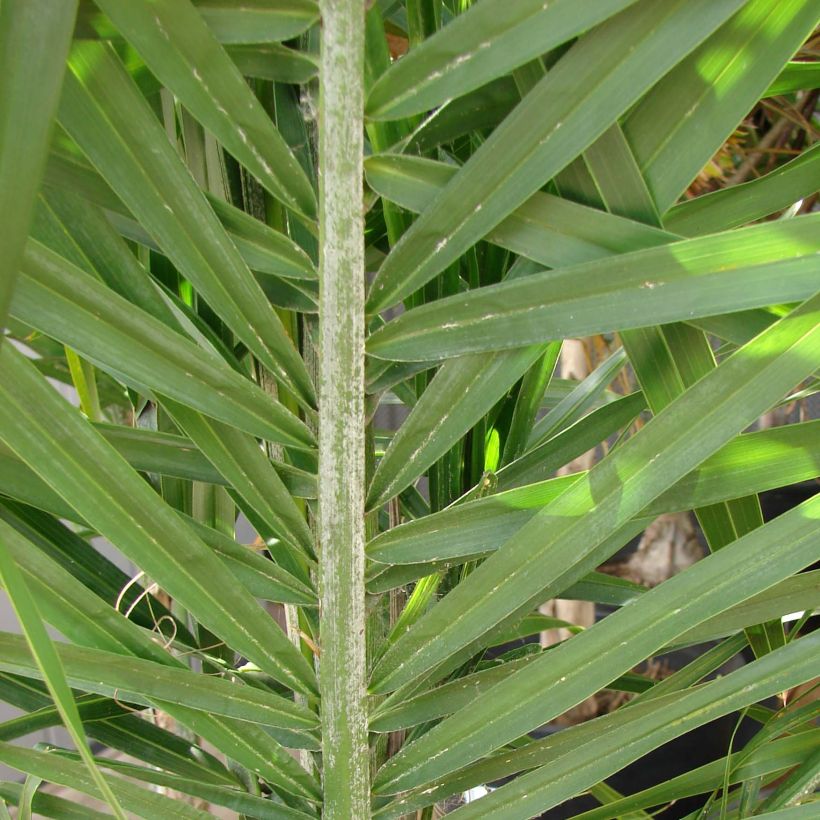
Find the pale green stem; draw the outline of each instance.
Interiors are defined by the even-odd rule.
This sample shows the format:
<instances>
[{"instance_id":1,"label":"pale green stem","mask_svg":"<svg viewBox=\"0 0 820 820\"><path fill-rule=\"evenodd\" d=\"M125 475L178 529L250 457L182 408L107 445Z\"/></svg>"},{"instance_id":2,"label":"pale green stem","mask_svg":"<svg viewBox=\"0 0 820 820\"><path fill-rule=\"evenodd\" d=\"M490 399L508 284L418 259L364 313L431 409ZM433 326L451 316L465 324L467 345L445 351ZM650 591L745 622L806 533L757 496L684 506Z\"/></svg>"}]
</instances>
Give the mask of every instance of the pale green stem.
<instances>
[{"instance_id":1,"label":"pale green stem","mask_svg":"<svg viewBox=\"0 0 820 820\"><path fill-rule=\"evenodd\" d=\"M326 0L322 1L321 95L319 119L320 237L319 495L318 538L320 554L321 652L320 684L322 697L324 817L362 820L370 816L366 692L366 623L364 569L365 522L364 518L365 474L363 170L364 0Z\"/></svg>"}]
</instances>

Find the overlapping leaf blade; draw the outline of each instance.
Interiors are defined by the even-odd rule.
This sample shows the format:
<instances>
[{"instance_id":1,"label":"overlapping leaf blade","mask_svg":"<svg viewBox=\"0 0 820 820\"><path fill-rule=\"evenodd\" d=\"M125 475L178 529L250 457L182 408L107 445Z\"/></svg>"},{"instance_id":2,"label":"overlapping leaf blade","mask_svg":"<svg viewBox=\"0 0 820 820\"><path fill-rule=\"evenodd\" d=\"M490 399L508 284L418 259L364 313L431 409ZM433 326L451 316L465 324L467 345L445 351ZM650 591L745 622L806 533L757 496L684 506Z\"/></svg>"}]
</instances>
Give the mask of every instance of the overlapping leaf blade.
<instances>
[{"instance_id":1,"label":"overlapping leaf blade","mask_svg":"<svg viewBox=\"0 0 820 820\"><path fill-rule=\"evenodd\" d=\"M426 40L377 80L370 92L366 109L368 116L378 119L394 119L423 112L477 88L580 34L632 4L636 0L613 0L580 6L570 0L546 3L541 0L520 0L513 4L500 0L484 1L457 17L452 23Z\"/></svg>"},{"instance_id":2,"label":"overlapping leaf blade","mask_svg":"<svg viewBox=\"0 0 820 820\"><path fill-rule=\"evenodd\" d=\"M817 214L786 221L769 223L732 232L683 241L555 271L548 271L451 297L406 312L375 332L369 342L369 353L384 358L407 360L437 359L570 337L645 326L650 315L653 322L670 322L766 305L780 300L795 301L809 297L817 288L815 267L820 249Z\"/></svg>"},{"instance_id":3,"label":"overlapping leaf blade","mask_svg":"<svg viewBox=\"0 0 820 820\"><path fill-rule=\"evenodd\" d=\"M442 661L522 607L557 594L609 556L595 553L597 544L750 423L790 388L815 368L820 342L817 311L820 299L815 297L735 353L652 420L649 424L555 500L427 614L383 656L373 672L372 685L375 691L391 690ZM583 558L578 552L578 544L587 544ZM725 402L730 402L734 412L724 412ZM548 551L552 560L543 560Z\"/></svg>"},{"instance_id":4,"label":"overlapping leaf blade","mask_svg":"<svg viewBox=\"0 0 820 820\"><path fill-rule=\"evenodd\" d=\"M375 784L378 790L394 792L417 786L471 762L571 707L658 649L692 624L737 603L810 564L814 560L816 539L820 529L820 501L810 501L712 555L661 585L495 686L394 757L383 768ZM770 561L772 550L778 550L778 561ZM442 750L433 758L430 749Z\"/></svg>"},{"instance_id":5,"label":"overlapping leaf blade","mask_svg":"<svg viewBox=\"0 0 820 820\"><path fill-rule=\"evenodd\" d=\"M109 46L86 41L74 46L59 111L59 120L167 255L238 336L270 370L292 388L307 405L316 400L310 378L275 312L271 309L259 287L166 137L159 123Z\"/></svg>"},{"instance_id":6,"label":"overlapping leaf blade","mask_svg":"<svg viewBox=\"0 0 820 820\"><path fill-rule=\"evenodd\" d=\"M224 50L220 46L193 5L184 0L99 0L98 5L139 52L153 72L217 138L227 149L249 169L270 192L291 208L311 219L316 215L315 196L306 174Z\"/></svg>"},{"instance_id":7,"label":"overlapping leaf blade","mask_svg":"<svg viewBox=\"0 0 820 820\"><path fill-rule=\"evenodd\" d=\"M367 308L372 312L388 307L435 276L493 228L581 152L649 88L742 4L739 0L704 1L663 3L638 2L582 37L480 147L439 196L394 247L371 286ZM567 87L581 92L566 94Z\"/></svg>"},{"instance_id":8,"label":"overlapping leaf blade","mask_svg":"<svg viewBox=\"0 0 820 820\"><path fill-rule=\"evenodd\" d=\"M39 184L42 177L52 124L59 97L77 4L76 0L67 0L55 8L46 0L9 0L0 9L0 146L0 213L4 222L0 242L0 324L4 323L18 267L25 245ZM25 61L26 69L20 67Z\"/></svg>"},{"instance_id":9,"label":"overlapping leaf blade","mask_svg":"<svg viewBox=\"0 0 820 820\"><path fill-rule=\"evenodd\" d=\"M103 369L109 369L128 384L149 393L153 390L164 393L253 434L306 449L314 443L311 433L298 418L248 380L233 370L215 353L204 350L119 296L54 253L32 241L28 246L21 285L11 306L14 316L71 346Z\"/></svg>"},{"instance_id":10,"label":"overlapping leaf blade","mask_svg":"<svg viewBox=\"0 0 820 820\"><path fill-rule=\"evenodd\" d=\"M3 387L2 434L4 440L102 534L106 535L125 553L216 633L224 636L236 650L245 653L269 673L301 691L315 691L315 679L313 671L277 626L258 616L259 609L248 593L237 586L227 589L220 581L221 564L210 551L98 435L51 389L19 353L5 348L0 363ZM40 408L36 418L30 416L24 408L34 403ZM176 545L185 542L187 555L182 557ZM97 504L98 497L106 497L108 504Z\"/></svg>"}]
</instances>

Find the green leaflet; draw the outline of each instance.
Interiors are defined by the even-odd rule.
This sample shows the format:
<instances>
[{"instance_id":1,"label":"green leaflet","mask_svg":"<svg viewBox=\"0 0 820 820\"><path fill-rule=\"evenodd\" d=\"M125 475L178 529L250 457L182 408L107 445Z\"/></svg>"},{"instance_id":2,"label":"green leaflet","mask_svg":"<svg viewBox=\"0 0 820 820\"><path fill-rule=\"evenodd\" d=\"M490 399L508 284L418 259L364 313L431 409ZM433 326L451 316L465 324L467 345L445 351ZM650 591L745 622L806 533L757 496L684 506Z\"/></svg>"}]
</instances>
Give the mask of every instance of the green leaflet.
<instances>
[{"instance_id":1,"label":"green leaflet","mask_svg":"<svg viewBox=\"0 0 820 820\"><path fill-rule=\"evenodd\" d=\"M548 653L493 688L390 759L376 778L374 789L393 793L424 783L471 762L559 714L626 671L692 625L758 593L811 563L816 558L816 539L820 530L820 499L807 502L713 554ZM798 654L794 664L820 668L820 659L811 659L809 654ZM793 653L800 640L790 644ZM778 655L778 649L765 657Z\"/></svg>"},{"instance_id":2,"label":"green leaflet","mask_svg":"<svg viewBox=\"0 0 820 820\"><path fill-rule=\"evenodd\" d=\"M599 808L587 811L577 816L579 820L606 820L621 816L622 812L637 809L644 809L686 796L701 794L722 785L727 765L726 760L718 760L700 767L657 786L620 799ZM820 733L816 730L775 740L750 753L743 751L732 753L728 763L731 784L739 783L752 778L788 769L803 760L807 754L820 743Z\"/></svg>"},{"instance_id":3,"label":"green leaflet","mask_svg":"<svg viewBox=\"0 0 820 820\"><path fill-rule=\"evenodd\" d=\"M225 485L226 480L197 448L191 440L182 436L143 429L100 423L93 426L135 470L216 484ZM273 466L290 493L297 498L313 499L316 495L316 476L282 462L272 461ZM15 482L24 482L23 474L26 468L8 452L0 452L0 461L3 465L2 475L14 476ZM9 494L15 483L10 480L0 485L3 492Z\"/></svg>"},{"instance_id":4,"label":"green leaflet","mask_svg":"<svg viewBox=\"0 0 820 820\"><path fill-rule=\"evenodd\" d=\"M4 221L0 239L0 325L4 325L18 267L24 248L47 153L53 118L58 102L77 5L76 0L66 0L56 7L48 0L7 0L0 8L0 212Z\"/></svg>"},{"instance_id":5,"label":"green leaflet","mask_svg":"<svg viewBox=\"0 0 820 820\"><path fill-rule=\"evenodd\" d=\"M632 4L636 0L607 0L592 4L581 4L568 0L546 3L541 0L516 0L515 4L501 0L485 0L457 16L450 24L412 49L406 57L396 63L375 82L369 93L366 114L373 119L396 119L426 111L479 87L580 34Z\"/></svg>"},{"instance_id":6,"label":"green leaflet","mask_svg":"<svg viewBox=\"0 0 820 820\"><path fill-rule=\"evenodd\" d=\"M227 481L213 466L191 440L182 436L120 425L96 424L95 429L137 470L224 485ZM271 463L290 494L298 498L315 498L316 492L315 476L283 462L273 460Z\"/></svg>"},{"instance_id":7,"label":"green leaflet","mask_svg":"<svg viewBox=\"0 0 820 820\"><path fill-rule=\"evenodd\" d=\"M19 559L25 559L28 576L37 587L44 616L76 644L118 653L133 655L171 668L172 674L187 671L182 662L166 652L148 631L142 630L87 590L66 571L46 559L30 553L31 547L25 540L4 527L5 541ZM202 712L177 703L155 700L157 706L244 765L293 794L309 797L316 795L316 784L271 735L280 736L288 745L316 747L315 739L301 730L262 728L252 723ZM213 770L213 761L205 773L192 768L194 760L199 768L209 760L189 753L189 748L153 727L127 714L107 723L90 723L87 731L105 743L134 755L142 756L147 762L202 779L225 779L225 773ZM44 705L42 695L28 691L21 694L19 684L12 693L11 702L22 708L29 709Z\"/></svg>"},{"instance_id":8,"label":"green leaflet","mask_svg":"<svg viewBox=\"0 0 820 820\"><path fill-rule=\"evenodd\" d=\"M802 306L750 342L687 391L632 437L533 518L523 529L441 601L381 658L372 675L373 691L388 691L439 663L525 605L547 599L578 580L608 556L595 552L598 544L755 419L792 386L814 370L820 346L820 328L816 322L820 296ZM587 545L579 555L579 544Z\"/></svg>"},{"instance_id":9,"label":"green leaflet","mask_svg":"<svg viewBox=\"0 0 820 820\"><path fill-rule=\"evenodd\" d=\"M119 820L125 820L125 815L110 787L96 765L87 743L78 708L64 672L64 668L56 648L46 630L36 603L32 596L22 572L7 545L4 538L0 537L0 578L24 634L15 638L25 653L29 656L33 667L46 683L62 719L63 724L79 752L83 764L103 798Z\"/></svg>"},{"instance_id":10,"label":"green leaflet","mask_svg":"<svg viewBox=\"0 0 820 820\"><path fill-rule=\"evenodd\" d=\"M288 237L217 197L205 192L206 199L247 265L256 272L285 278L318 280L318 275L308 255ZM63 192L67 190L100 207L122 235L150 248L162 252L156 242L134 218L129 209L119 198L103 178L89 165L77 157L53 148L47 162L44 176L45 186ZM51 194L47 192L46 197L51 200Z\"/></svg>"},{"instance_id":11,"label":"green leaflet","mask_svg":"<svg viewBox=\"0 0 820 820\"><path fill-rule=\"evenodd\" d=\"M236 788L229 788L203 783L197 780L171 775L149 768L117 760L104 759L99 762L109 769L129 777L201 798L207 802L232 809L236 812L264 820L313 820L313 815L303 812L267 798L254 796Z\"/></svg>"},{"instance_id":12,"label":"green leaflet","mask_svg":"<svg viewBox=\"0 0 820 820\"><path fill-rule=\"evenodd\" d=\"M7 347L0 358L4 401L0 410L0 427L4 441L80 513L99 533L103 534L202 622L269 673L301 691L314 692L315 676L310 667L278 627L269 620L246 591L235 585L227 587L221 582L222 563L128 466L36 372L20 354ZM30 405L39 407L35 417L25 411ZM179 543L186 543L186 555L179 554ZM102 495L109 503L99 504L97 499Z\"/></svg>"},{"instance_id":13,"label":"green leaflet","mask_svg":"<svg viewBox=\"0 0 820 820\"><path fill-rule=\"evenodd\" d=\"M103 282L115 292L174 329L180 329L173 312L151 279L149 274L108 221L101 209L71 191L45 186L41 196L36 218L32 226L31 237Z\"/></svg>"},{"instance_id":14,"label":"green leaflet","mask_svg":"<svg viewBox=\"0 0 820 820\"><path fill-rule=\"evenodd\" d=\"M148 106L111 48L103 44L85 41L74 45L58 114L61 122L162 250L254 354L309 407L315 399L313 387L306 370L275 312L271 308L244 262L230 241Z\"/></svg>"},{"instance_id":15,"label":"green leaflet","mask_svg":"<svg viewBox=\"0 0 820 820\"><path fill-rule=\"evenodd\" d=\"M302 448L313 445L312 434L298 418L248 380L234 371L215 353L202 349L33 240L26 250L23 275L12 305L13 316L68 344L95 364L145 392L159 391L187 403L205 414L215 414L224 422L269 439ZM129 372L120 372L124 365Z\"/></svg>"},{"instance_id":16,"label":"green leaflet","mask_svg":"<svg viewBox=\"0 0 820 820\"><path fill-rule=\"evenodd\" d=\"M793 578L787 579L721 614L709 619L675 639L675 645L686 645L704 642L736 633L740 630L766 621L778 619L793 612L816 609L820 604L820 570L801 573Z\"/></svg>"},{"instance_id":17,"label":"green leaflet","mask_svg":"<svg viewBox=\"0 0 820 820\"><path fill-rule=\"evenodd\" d=\"M668 209L762 95L784 65L815 27L820 16L818 0L750 0L710 38L665 76L625 118L624 131L660 213Z\"/></svg>"},{"instance_id":18,"label":"green leaflet","mask_svg":"<svg viewBox=\"0 0 820 820\"><path fill-rule=\"evenodd\" d=\"M205 21L216 39L225 45L271 44L297 37L320 18L317 3L312 0L192 0L194 6ZM110 39L119 36L111 22L96 7L91 0L81 0L78 18L77 37L84 39Z\"/></svg>"},{"instance_id":19,"label":"green leaflet","mask_svg":"<svg viewBox=\"0 0 820 820\"><path fill-rule=\"evenodd\" d=\"M288 40L299 35L319 19L319 8L315 0L193 0L195 6L219 40L228 43L256 43Z\"/></svg>"},{"instance_id":20,"label":"green leaflet","mask_svg":"<svg viewBox=\"0 0 820 820\"><path fill-rule=\"evenodd\" d=\"M582 37L478 149L431 205L394 246L371 286L367 308L372 314L392 305L435 276L491 230L583 150L649 88L742 4L739 0L676 0L661 4L645 1L636 3ZM567 86L581 92L567 95Z\"/></svg>"},{"instance_id":21,"label":"green leaflet","mask_svg":"<svg viewBox=\"0 0 820 820\"><path fill-rule=\"evenodd\" d=\"M66 645L56 647L59 660L71 685L86 691L118 698L124 701L149 705L155 700L165 701L208 713L270 726L303 730L315 729L319 726L317 717L305 707L283 697L248 686L237 685L228 680L207 676L185 669L105 651ZM0 667L5 671L28 677L46 677L38 669L22 636L0 632L0 645L3 651Z\"/></svg>"},{"instance_id":22,"label":"green leaflet","mask_svg":"<svg viewBox=\"0 0 820 820\"><path fill-rule=\"evenodd\" d=\"M397 564L451 560L493 551L502 545L543 508L582 478L583 474L572 474L517 488L455 506L432 515L409 522L380 534L367 545L370 559L388 564ZM820 464L820 422L808 422L740 436L730 442L657 498L639 513L640 518L650 520L662 514L684 510L742 496L753 490L761 491L789 485L816 476Z\"/></svg>"},{"instance_id":23,"label":"green leaflet","mask_svg":"<svg viewBox=\"0 0 820 820\"><path fill-rule=\"evenodd\" d=\"M535 193L490 231L485 239L549 267L562 267L666 243L675 237L658 229L539 191ZM419 157L381 154L367 158L365 166L368 183L384 198L417 213L424 212L459 171L456 166Z\"/></svg>"},{"instance_id":24,"label":"green leaflet","mask_svg":"<svg viewBox=\"0 0 820 820\"><path fill-rule=\"evenodd\" d=\"M400 492L441 456L482 417L487 413L498 400L523 374L543 352L539 346L495 354L466 357L448 362L440 369L394 437L375 473L368 493L367 508L373 509Z\"/></svg>"},{"instance_id":25,"label":"green leaflet","mask_svg":"<svg viewBox=\"0 0 820 820\"><path fill-rule=\"evenodd\" d=\"M316 216L315 195L306 174L226 53L219 44L194 6L185 0L100 0L97 4L138 51L157 78L172 91L200 122L275 196L290 208L310 219Z\"/></svg>"},{"instance_id":26,"label":"green leaflet","mask_svg":"<svg viewBox=\"0 0 820 820\"><path fill-rule=\"evenodd\" d=\"M796 641L732 673L693 690L672 694L621 710L563 731L559 734L477 764L443 781L447 785L441 790L448 794L522 770L534 769L481 801L461 809L462 817L488 816L477 812L492 812L492 817L519 818L523 820L588 788L652 749L697 726L782 690L798 680L811 678L818 668L816 649L820 637L810 636L803 647ZM399 816L415 806L438 798L436 787L422 794L416 793L390 804L386 810L373 814L380 820Z\"/></svg>"},{"instance_id":27,"label":"green leaflet","mask_svg":"<svg viewBox=\"0 0 820 820\"><path fill-rule=\"evenodd\" d=\"M767 90L765 96L773 96L792 93L799 90L817 88L820 84L820 65L816 62L789 62L783 69Z\"/></svg>"},{"instance_id":28,"label":"green leaflet","mask_svg":"<svg viewBox=\"0 0 820 820\"><path fill-rule=\"evenodd\" d=\"M760 178L688 200L672 207L664 216L664 224L667 229L684 236L698 236L740 226L792 205L820 188L820 145L815 145L789 162Z\"/></svg>"},{"instance_id":29,"label":"green leaflet","mask_svg":"<svg viewBox=\"0 0 820 820\"><path fill-rule=\"evenodd\" d=\"M201 415L182 404L164 398L160 400L179 426L187 433L231 486L271 529L311 558L315 558L313 547L313 536L304 517L276 471L254 437Z\"/></svg>"},{"instance_id":30,"label":"green leaflet","mask_svg":"<svg viewBox=\"0 0 820 820\"><path fill-rule=\"evenodd\" d=\"M232 60L243 75L291 84L304 84L317 76L318 70L317 62L309 55L276 43L228 46L226 50Z\"/></svg>"},{"instance_id":31,"label":"green leaflet","mask_svg":"<svg viewBox=\"0 0 820 820\"><path fill-rule=\"evenodd\" d=\"M712 236L687 240L559 270L533 274L522 279L493 285L415 308L389 322L370 337L368 353L383 358L406 360L437 359L546 341L644 326L649 316L654 323L671 322L807 298L817 289L816 264L820 246L819 215L809 215L781 222L772 222Z\"/></svg>"},{"instance_id":32,"label":"green leaflet","mask_svg":"<svg viewBox=\"0 0 820 820\"><path fill-rule=\"evenodd\" d=\"M33 773L45 779L100 799L100 789L86 773L83 765L56 754L31 750L0 742L0 763L27 773ZM212 816L191 806L140 787L122 779L106 775L105 779L108 786L124 809L141 817L168 817L189 818L193 820L205 820Z\"/></svg>"}]
</instances>

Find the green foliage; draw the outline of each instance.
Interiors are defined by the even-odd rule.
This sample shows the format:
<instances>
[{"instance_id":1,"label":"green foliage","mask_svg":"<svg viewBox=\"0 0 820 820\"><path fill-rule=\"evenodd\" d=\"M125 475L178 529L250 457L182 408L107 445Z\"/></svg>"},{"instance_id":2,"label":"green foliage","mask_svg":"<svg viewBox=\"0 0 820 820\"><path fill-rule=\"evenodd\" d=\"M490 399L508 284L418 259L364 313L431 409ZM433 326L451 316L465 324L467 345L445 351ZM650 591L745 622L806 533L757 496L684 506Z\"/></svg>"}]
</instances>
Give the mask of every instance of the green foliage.
<instances>
[{"instance_id":1,"label":"green foliage","mask_svg":"<svg viewBox=\"0 0 820 820\"><path fill-rule=\"evenodd\" d=\"M804 417L753 432L759 417L800 406L820 389L820 234L816 40L819 0L480 0L65 0L0 0L0 319L0 580L19 618L22 635L0 632L0 699L22 713L0 725L0 762L21 775L0 785L0 815L74 817L205 818L218 810L255 818L428 818L471 788L509 779L483 799L455 808L454 816L525 820L583 793L598 803L578 818L635 817L693 795L704 817L813 817L820 758L816 703L802 694L820 674L820 639L806 626L820 602L820 507L816 497L765 524L757 494L820 476L820 422ZM751 741L664 783L622 797L606 779L682 734L741 711L752 723ZM710 554L656 584L613 574L613 557L659 516L696 513ZM538 611L556 598L610 608L591 626ZM610 706L546 739L535 731L591 698ZM694 661L659 681L652 658L679 647L697 648ZM25 748L22 737L63 724L73 747ZM558 628L568 636L555 647L508 645ZM582 374L560 370L580 338L588 361ZM91 740L130 758L102 756Z\"/></svg>"}]
</instances>

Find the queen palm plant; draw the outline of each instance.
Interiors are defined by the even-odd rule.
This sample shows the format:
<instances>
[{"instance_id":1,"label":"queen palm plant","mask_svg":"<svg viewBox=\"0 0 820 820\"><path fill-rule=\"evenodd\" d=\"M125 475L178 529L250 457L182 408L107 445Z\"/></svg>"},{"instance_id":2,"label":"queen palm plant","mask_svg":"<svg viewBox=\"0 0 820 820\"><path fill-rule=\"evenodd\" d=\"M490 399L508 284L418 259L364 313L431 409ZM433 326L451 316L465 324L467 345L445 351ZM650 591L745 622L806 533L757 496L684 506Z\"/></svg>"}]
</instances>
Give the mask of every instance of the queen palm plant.
<instances>
[{"instance_id":1,"label":"queen palm plant","mask_svg":"<svg viewBox=\"0 0 820 820\"><path fill-rule=\"evenodd\" d=\"M762 413L818 390L820 214L809 212L820 178L820 152L811 145L817 72L804 45L820 18L819 0L377 0L0 0L0 186L3 343L0 354L0 576L23 633L0 632L0 699L23 711L0 726L0 762L22 774L0 786L0 807L52 817L203 817L226 811L254 818L430 818L481 786L486 795L455 809L455 817L529 818L586 792L599 802L584 818L645 817L647 809L699 794L702 815L816 817L811 793L820 771L815 701L805 696L773 699L820 676L819 639L806 625L820 599L817 572L820 503L811 499L764 525L757 493L818 476L818 421L747 432ZM754 728L747 746L646 790L622 797L606 779L684 732L741 711ZM599 569L659 514L695 510L711 554L651 589ZM692 182L754 107L788 114L746 157L723 151L736 180L693 197ZM586 379L565 380L555 374L564 340L590 337L608 352ZM537 731L594 693L629 692L619 708L551 735ZM585 630L538 612L554 597L608 605L610 613ZM693 661L659 682L641 664L662 651L700 646ZM66 727L71 748L13 742L47 726ZM509 645L559 625L572 636L553 647ZM591 470L561 469L595 447ZM748 661L727 675L711 675L745 650Z\"/></svg>"}]
</instances>

